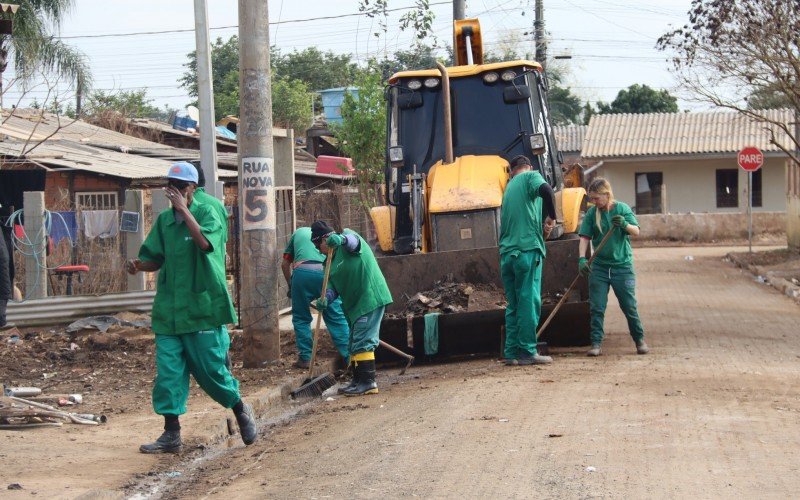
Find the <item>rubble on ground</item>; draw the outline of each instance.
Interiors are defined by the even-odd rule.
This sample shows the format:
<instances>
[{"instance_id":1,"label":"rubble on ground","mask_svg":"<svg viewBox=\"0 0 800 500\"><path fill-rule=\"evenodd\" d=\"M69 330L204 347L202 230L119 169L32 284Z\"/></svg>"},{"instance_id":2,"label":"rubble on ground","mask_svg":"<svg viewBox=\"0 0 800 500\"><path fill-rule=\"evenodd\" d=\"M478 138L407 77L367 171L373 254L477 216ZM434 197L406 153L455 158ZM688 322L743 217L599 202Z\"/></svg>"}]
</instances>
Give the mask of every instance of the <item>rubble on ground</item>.
<instances>
[{"instance_id":1,"label":"rubble on ground","mask_svg":"<svg viewBox=\"0 0 800 500\"><path fill-rule=\"evenodd\" d=\"M431 289L419 292L408 299L402 310L387 314L387 318L394 319L412 316L420 316L431 313L447 314L490 310L497 309L505 309L507 302L503 288L491 283L479 283L457 282L449 277L445 277L435 283ZM542 305L554 305L563 296L563 290L553 293L542 293Z\"/></svg>"}]
</instances>

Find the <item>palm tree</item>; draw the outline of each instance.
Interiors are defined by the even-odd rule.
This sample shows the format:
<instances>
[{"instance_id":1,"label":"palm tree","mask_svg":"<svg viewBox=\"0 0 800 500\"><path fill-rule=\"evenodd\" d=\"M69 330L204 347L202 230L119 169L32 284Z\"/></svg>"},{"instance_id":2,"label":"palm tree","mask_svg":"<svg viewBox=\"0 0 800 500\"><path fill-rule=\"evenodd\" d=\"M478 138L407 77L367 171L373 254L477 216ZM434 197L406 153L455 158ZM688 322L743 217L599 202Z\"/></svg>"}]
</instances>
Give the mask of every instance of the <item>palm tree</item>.
<instances>
[{"instance_id":1,"label":"palm tree","mask_svg":"<svg viewBox=\"0 0 800 500\"><path fill-rule=\"evenodd\" d=\"M39 71L45 74L56 75L67 80L74 85L79 94L87 90L91 83L91 74L85 56L78 50L55 38L63 19L73 7L75 0L19 0L19 8L13 18L13 35L0 35L0 92L2 92L2 75L6 70L10 56L13 57L15 71L18 78L29 82Z\"/></svg>"}]
</instances>

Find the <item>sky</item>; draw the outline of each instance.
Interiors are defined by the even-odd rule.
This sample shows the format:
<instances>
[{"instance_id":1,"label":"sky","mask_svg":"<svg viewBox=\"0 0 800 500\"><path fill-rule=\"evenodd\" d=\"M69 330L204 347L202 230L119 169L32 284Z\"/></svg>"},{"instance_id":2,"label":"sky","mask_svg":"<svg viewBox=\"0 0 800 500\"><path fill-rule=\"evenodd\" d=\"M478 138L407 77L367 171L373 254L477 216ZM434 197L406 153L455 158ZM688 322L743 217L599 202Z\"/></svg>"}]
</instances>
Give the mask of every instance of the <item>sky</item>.
<instances>
[{"instance_id":1,"label":"sky","mask_svg":"<svg viewBox=\"0 0 800 500\"><path fill-rule=\"evenodd\" d=\"M656 40L671 28L685 25L691 0L543 0L549 54L572 57L559 62L566 67L566 84L582 99L592 102L613 100L618 91L636 83L667 90L679 97L680 109L703 109L678 90L666 59L668 55L655 49ZM134 2L99 0L76 0L73 12L64 20L59 34L62 40L79 49L86 55L93 72L95 88L107 91L145 89L155 105L181 109L192 101L178 81L186 70L187 54L195 49L194 22L194 2L189 0L141 0ZM412 33L399 30L398 18L415 4L413 0L388 0L389 8L399 10L390 14L387 32L378 37L373 34L380 31L377 21L358 14L358 0L269 0L270 42L284 53L315 46L322 50L351 54L359 62L412 46ZM497 49L502 40L518 38L520 52L531 52L534 0L466 0L466 16L480 18L485 50ZM207 0L211 39L228 38L238 33L238 0ZM433 28L440 45L452 40L452 2L429 0L436 17ZM35 96L41 103L47 95L45 87L39 85L22 96L21 106ZM3 96L5 105L20 98L20 92L11 89ZM72 97L62 85L59 89L62 99ZM13 77L13 71L7 71L5 78Z\"/></svg>"}]
</instances>

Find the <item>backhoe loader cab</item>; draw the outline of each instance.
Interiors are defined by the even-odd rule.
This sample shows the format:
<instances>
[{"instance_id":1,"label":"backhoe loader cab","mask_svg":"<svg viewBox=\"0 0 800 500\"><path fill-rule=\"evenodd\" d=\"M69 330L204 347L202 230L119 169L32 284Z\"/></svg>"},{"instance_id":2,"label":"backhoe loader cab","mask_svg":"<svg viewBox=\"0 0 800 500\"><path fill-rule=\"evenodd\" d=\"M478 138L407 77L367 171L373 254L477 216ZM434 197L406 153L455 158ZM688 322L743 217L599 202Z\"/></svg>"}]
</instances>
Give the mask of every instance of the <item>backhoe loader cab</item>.
<instances>
[{"instance_id":1,"label":"backhoe loader cab","mask_svg":"<svg viewBox=\"0 0 800 500\"><path fill-rule=\"evenodd\" d=\"M413 71L398 73L392 77L387 88L388 111L386 189L388 203L395 207L394 234L391 248L395 253L404 254L416 251L440 251L497 246L499 231L499 211L507 176L508 160L518 155L525 155L556 191L562 187L560 161L547 110L545 82L539 64L527 61L512 61L503 63L461 66L448 69L451 133L446 132L443 79L440 70ZM452 141L453 159L448 163L446 156L448 139ZM426 221L423 208L426 203L430 220ZM419 235L415 237L415 216Z\"/></svg>"}]
</instances>

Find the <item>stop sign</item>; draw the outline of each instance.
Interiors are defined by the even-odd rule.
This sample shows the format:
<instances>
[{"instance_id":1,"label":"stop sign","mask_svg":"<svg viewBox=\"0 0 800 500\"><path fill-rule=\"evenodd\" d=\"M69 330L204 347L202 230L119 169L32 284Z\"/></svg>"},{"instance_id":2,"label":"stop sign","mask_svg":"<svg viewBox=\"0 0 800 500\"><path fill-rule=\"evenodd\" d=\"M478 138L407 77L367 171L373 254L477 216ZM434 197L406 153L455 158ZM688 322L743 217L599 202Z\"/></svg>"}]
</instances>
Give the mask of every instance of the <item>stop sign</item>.
<instances>
[{"instance_id":1,"label":"stop sign","mask_svg":"<svg viewBox=\"0 0 800 500\"><path fill-rule=\"evenodd\" d=\"M753 171L757 171L763 164L764 159L763 154L757 147L746 147L738 152L737 159L739 165L743 170L751 172Z\"/></svg>"}]
</instances>

